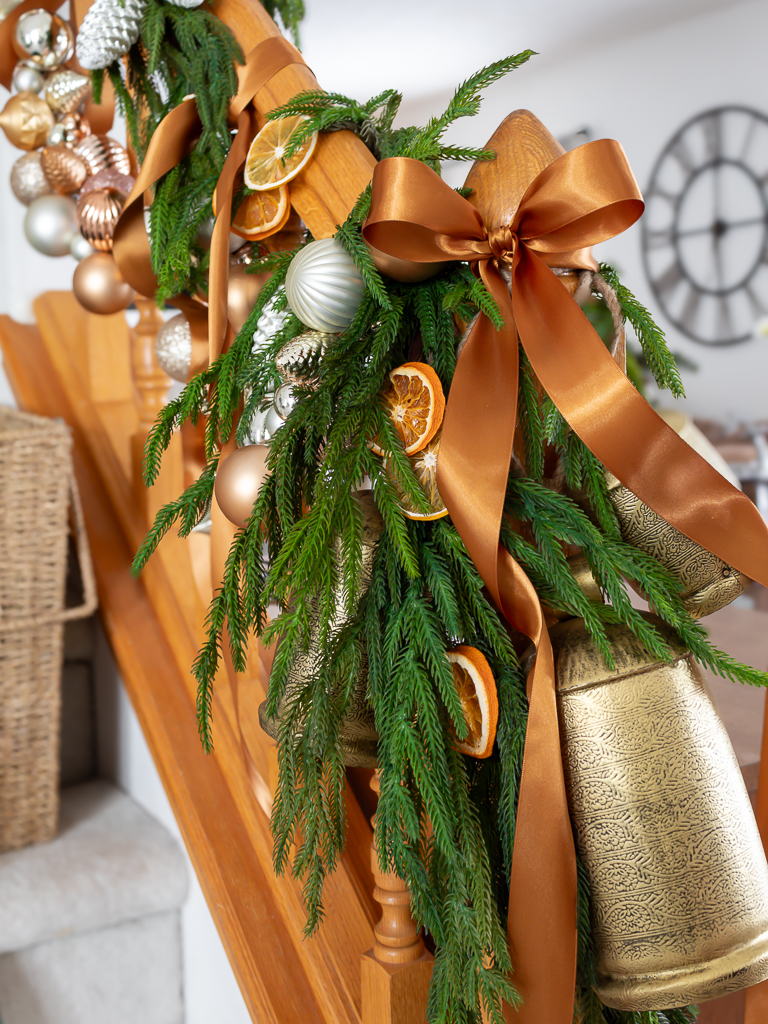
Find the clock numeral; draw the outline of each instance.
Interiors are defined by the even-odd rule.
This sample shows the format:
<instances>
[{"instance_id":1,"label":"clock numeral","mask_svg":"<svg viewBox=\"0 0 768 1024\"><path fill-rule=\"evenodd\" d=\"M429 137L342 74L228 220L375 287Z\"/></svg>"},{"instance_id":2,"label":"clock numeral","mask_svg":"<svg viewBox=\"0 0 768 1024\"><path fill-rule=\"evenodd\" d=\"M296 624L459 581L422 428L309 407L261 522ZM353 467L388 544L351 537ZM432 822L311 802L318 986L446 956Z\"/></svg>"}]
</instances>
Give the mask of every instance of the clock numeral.
<instances>
[{"instance_id":1,"label":"clock numeral","mask_svg":"<svg viewBox=\"0 0 768 1024\"><path fill-rule=\"evenodd\" d=\"M708 117L704 118L701 124L704 133L705 147L707 155L710 159L714 160L722 155L723 145L721 111L717 110L711 113Z\"/></svg>"},{"instance_id":2,"label":"clock numeral","mask_svg":"<svg viewBox=\"0 0 768 1024\"><path fill-rule=\"evenodd\" d=\"M690 174L695 170L696 164L683 138L680 138L670 146L669 152L679 162L686 172Z\"/></svg>"},{"instance_id":3,"label":"clock numeral","mask_svg":"<svg viewBox=\"0 0 768 1024\"><path fill-rule=\"evenodd\" d=\"M682 269L678 263L674 261L662 275L652 281L657 293L665 297L671 294L677 287L683 279L683 273Z\"/></svg>"},{"instance_id":4,"label":"clock numeral","mask_svg":"<svg viewBox=\"0 0 768 1024\"><path fill-rule=\"evenodd\" d=\"M716 325L715 334L716 338L724 340L735 337L736 329L732 317L729 300L727 296L719 296L717 299L717 311L715 319Z\"/></svg>"},{"instance_id":5,"label":"clock numeral","mask_svg":"<svg viewBox=\"0 0 768 1024\"><path fill-rule=\"evenodd\" d=\"M674 244L674 238L672 226L663 229L647 231L645 238L646 246L649 250L654 249L666 248Z\"/></svg>"}]
</instances>

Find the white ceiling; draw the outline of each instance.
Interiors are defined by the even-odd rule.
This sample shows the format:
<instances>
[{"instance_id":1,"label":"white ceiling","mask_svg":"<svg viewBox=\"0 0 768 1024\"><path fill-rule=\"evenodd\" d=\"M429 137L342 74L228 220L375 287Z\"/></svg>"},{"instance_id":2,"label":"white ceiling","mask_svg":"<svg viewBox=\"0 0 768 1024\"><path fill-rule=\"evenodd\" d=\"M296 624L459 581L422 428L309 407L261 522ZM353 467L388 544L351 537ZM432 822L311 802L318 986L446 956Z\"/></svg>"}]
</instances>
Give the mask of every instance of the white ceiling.
<instances>
[{"instance_id":1,"label":"white ceiling","mask_svg":"<svg viewBox=\"0 0 768 1024\"><path fill-rule=\"evenodd\" d=\"M324 90L341 92L364 101L385 88L397 88L408 103L453 88L475 71L496 60L529 48L538 52L537 63L554 61L566 53L606 44L625 35L648 31L729 4L729 0L616 0L599 4L574 0L381 0L377 4L358 0L304 0L307 12L301 27L301 44L304 56ZM652 52L648 67L652 74Z\"/></svg>"}]
</instances>

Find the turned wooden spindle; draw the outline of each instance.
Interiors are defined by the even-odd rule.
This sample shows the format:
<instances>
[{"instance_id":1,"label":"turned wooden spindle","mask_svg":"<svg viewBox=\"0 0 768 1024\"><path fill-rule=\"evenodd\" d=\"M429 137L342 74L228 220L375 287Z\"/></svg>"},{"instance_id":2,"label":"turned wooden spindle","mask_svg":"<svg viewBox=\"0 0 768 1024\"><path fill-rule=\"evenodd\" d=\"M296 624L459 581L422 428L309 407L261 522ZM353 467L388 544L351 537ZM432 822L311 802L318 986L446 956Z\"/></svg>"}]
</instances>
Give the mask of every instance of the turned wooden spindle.
<instances>
[{"instance_id":1,"label":"turned wooden spindle","mask_svg":"<svg viewBox=\"0 0 768 1024\"><path fill-rule=\"evenodd\" d=\"M374 898L382 907L382 917L374 929L374 947L362 958L362 1024L425 1024L427 997L434 958L424 945L421 929L412 918L410 910L410 896L405 882L393 872L381 872L374 838L371 851L373 876L375 881ZM378 796L380 789L378 769L371 779L371 788ZM376 819L374 815L373 822L375 838Z\"/></svg>"},{"instance_id":2,"label":"turned wooden spindle","mask_svg":"<svg viewBox=\"0 0 768 1024\"><path fill-rule=\"evenodd\" d=\"M171 381L158 364L155 353L155 338L164 321L154 300L137 294L134 301L140 317L130 336L131 361L138 413L138 429L131 439L132 470L134 493L149 522L161 506L179 495L184 490L183 473L183 461L180 440L175 434L172 444L163 459L160 475L155 485L149 491L143 483L142 467L147 436L164 404Z\"/></svg>"}]
</instances>

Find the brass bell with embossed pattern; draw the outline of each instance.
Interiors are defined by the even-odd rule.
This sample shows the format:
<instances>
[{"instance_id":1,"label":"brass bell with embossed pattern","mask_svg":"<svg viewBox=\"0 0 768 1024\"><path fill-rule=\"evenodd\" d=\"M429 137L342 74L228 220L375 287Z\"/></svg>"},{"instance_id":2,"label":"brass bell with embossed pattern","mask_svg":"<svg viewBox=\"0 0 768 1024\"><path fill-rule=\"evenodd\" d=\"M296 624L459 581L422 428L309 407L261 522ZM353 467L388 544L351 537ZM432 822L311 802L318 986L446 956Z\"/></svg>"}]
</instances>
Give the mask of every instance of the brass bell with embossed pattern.
<instances>
[{"instance_id":1,"label":"brass bell with embossed pattern","mask_svg":"<svg viewBox=\"0 0 768 1024\"><path fill-rule=\"evenodd\" d=\"M768 977L768 866L741 772L723 724L709 698L689 652L661 620L648 616L664 637L671 653L667 663L651 655L625 625L607 626L615 667L609 668L595 648L581 618L559 623L551 629L566 780L577 849L589 877L600 999L608 1006L623 1010L658 1010L697 1003L757 984Z\"/></svg>"},{"instance_id":2,"label":"brass bell with embossed pattern","mask_svg":"<svg viewBox=\"0 0 768 1024\"><path fill-rule=\"evenodd\" d=\"M366 698L367 675L364 671L357 683L355 692L340 731L340 739L345 765L374 768L377 764L377 747L378 739L372 710ZM310 636L306 653L299 657L290 669L285 695L276 716L270 719L266 713L266 701L259 706L259 721L263 730L274 739L278 737L282 710L293 694L302 689L318 669L320 661L319 641L322 626L319 610L313 607L310 619ZM361 563L357 597L360 601L367 592L371 581L375 554L383 529L383 520L370 491L364 490L356 494L363 513ZM333 557L336 564L338 582L335 597L335 611L329 625L331 633L339 632L348 620L346 609L347 598L343 585L343 561L341 539L337 536L333 541Z\"/></svg>"}]
</instances>

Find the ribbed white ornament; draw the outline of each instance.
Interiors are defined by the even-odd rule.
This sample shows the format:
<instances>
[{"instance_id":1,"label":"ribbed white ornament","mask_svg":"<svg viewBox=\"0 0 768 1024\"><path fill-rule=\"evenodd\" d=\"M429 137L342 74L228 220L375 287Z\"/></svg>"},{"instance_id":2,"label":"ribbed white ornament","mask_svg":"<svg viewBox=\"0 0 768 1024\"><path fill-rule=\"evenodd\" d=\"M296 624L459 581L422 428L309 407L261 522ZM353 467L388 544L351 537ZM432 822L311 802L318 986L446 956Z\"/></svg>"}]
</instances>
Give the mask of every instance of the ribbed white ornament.
<instances>
[{"instance_id":1,"label":"ribbed white ornament","mask_svg":"<svg viewBox=\"0 0 768 1024\"><path fill-rule=\"evenodd\" d=\"M124 0L124 7L114 0L95 0L87 12L77 35L76 51L77 59L84 68L94 70L106 68L115 60L127 52L139 38L141 18L147 5L147 0Z\"/></svg>"},{"instance_id":2,"label":"ribbed white ornament","mask_svg":"<svg viewBox=\"0 0 768 1024\"><path fill-rule=\"evenodd\" d=\"M339 333L346 329L356 313L364 291L364 283L352 259L337 240L329 238L311 242L294 257L288 269L285 285L289 306L300 320L309 327L325 333Z\"/></svg>"}]
</instances>

